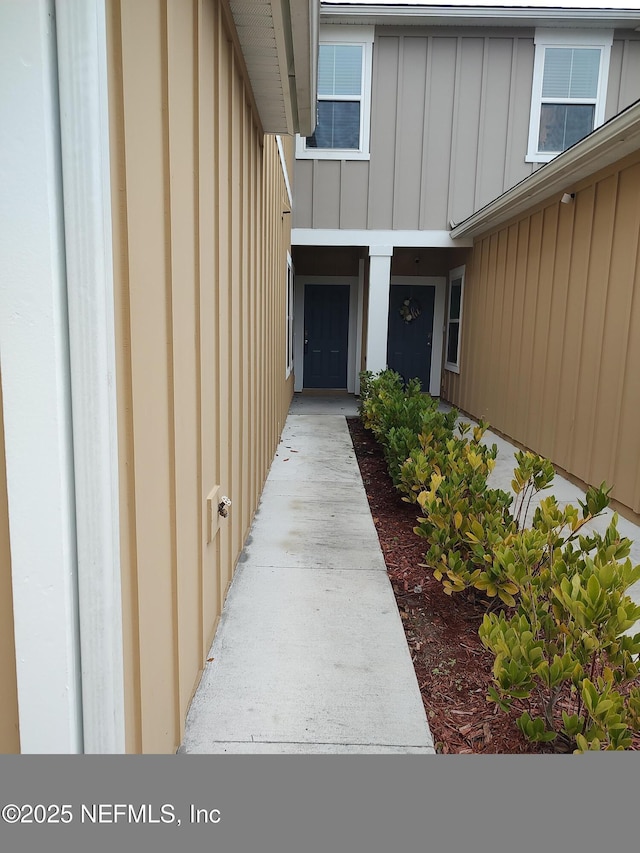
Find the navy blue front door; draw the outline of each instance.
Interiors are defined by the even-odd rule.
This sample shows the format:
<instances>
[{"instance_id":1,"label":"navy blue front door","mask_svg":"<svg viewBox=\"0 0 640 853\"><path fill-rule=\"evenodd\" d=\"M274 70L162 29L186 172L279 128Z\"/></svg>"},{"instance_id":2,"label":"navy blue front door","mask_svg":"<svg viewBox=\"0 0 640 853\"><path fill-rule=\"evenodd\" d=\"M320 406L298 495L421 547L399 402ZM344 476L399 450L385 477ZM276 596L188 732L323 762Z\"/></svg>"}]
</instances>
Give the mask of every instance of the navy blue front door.
<instances>
[{"instance_id":1,"label":"navy blue front door","mask_svg":"<svg viewBox=\"0 0 640 853\"><path fill-rule=\"evenodd\" d=\"M423 391L429 391L430 381L435 287L414 285L392 285L390 291L387 358L388 367L401 375L405 381L416 377L420 379Z\"/></svg>"},{"instance_id":2,"label":"navy blue front door","mask_svg":"<svg viewBox=\"0 0 640 853\"><path fill-rule=\"evenodd\" d=\"M304 345L304 388L347 388L347 368L350 285L336 285L306 284L304 296L305 332Z\"/></svg>"}]
</instances>

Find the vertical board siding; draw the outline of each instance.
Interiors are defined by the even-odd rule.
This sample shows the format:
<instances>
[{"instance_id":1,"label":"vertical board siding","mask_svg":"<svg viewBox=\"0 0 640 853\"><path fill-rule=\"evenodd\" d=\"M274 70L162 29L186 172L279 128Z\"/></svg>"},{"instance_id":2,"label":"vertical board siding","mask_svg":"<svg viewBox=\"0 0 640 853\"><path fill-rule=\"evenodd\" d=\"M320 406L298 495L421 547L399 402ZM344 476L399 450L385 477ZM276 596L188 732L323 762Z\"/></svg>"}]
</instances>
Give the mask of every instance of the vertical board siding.
<instances>
[{"instance_id":1,"label":"vertical board siding","mask_svg":"<svg viewBox=\"0 0 640 853\"><path fill-rule=\"evenodd\" d=\"M422 158L425 98L426 63L427 59L426 40L422 38L405 38L401 55L401 80L398 93L398 113L406 119L397 123L396 130L396 154L395 163L393 223L395 228L404 229L414 228L420 217L420 189L422 181Z\"/></svg>"},{"instance_id":2,"label":"vertical board siding","mask_svg":"<svg viewBox=\"0 0 640 853\"><path fill-rule=\"evenodd\" d=\"M525 162L528 144L534 57L534 30L498 30L418 29L376 28L373 58L370 161L296 161L296 203L293 224L301 228L447 229L450 218L458 223L530 174L538 165ZM605 113L608 119L640 97L640 36L626 33L614 40Z\"/></svg>"},{"instance_id":3,"label":"vertical board siding","mask_svg":"<svg viewBox=\"0 0 640 853\"><path fill-rule=\"evenodd\" d=\"M114 263L116 283L124 627L127 735L128 752L173 753L182 740L184 722L287 412L293 387L284 365L286 264L291 224L283 214L287 193L275 138L264 136L251 106L251 95L233 42L229 12L221 0L119 0L110 5L109 28L114 204ZM217 486L233 505L210 542L207 520L207 497Z\"/></svg>"},{"instance_id":4,"label":"vertical board siding","mask_svg":"<svg viewBox=\"0 0 640 853\"><path fill-rule=\"evenodd\" d=\"M20 752L20 744L15 653L14 626L9 523L3 417L2 390L0 382L0 651L0 683L3 687L0 691L0 754L14 754Z\"/></svg>"},{"instance_id":5,"label":"vertical board siding","mask_svg":"<svg viewBox=\"0 0 640 853\"><path fill-rule=\"evenodd\" d=\"M613 109L612 116L637 100L639 96L638 87L638 81L640 81L640 39L635 33L633 38L629 36L621 40L621 57L618 75L609 76L614 88L618 93L617 103L612 104ZM608 97L607 102L607 108L610 102ZM614 42L614 49L618 43ZM611 117L607 113L606 118Z\"/></svg>"},{"instance_id":6,"label":"vertical board siding","mask_svg":"<svg viewBox=\"0 0 640 853\"><path fill-rule=\"evenodd\" d=\"M374 48L371 118L371 152L368 202L367 227L374 229L390 229L392 225L397 127L401 125L398 106L400 38L395 37L387 37L376 40ZM318 188L314 182L314 198ZM319 227L314 217L313 227Z\"/></svg>"},{"instance_id":7,"label":"vertical board siding","mask_svg":"<svg viewBox=\"0 0 640 853\"><path fill-rule=\"evenodd\" d=\"M443 210L448 209L449 195L449 177L451 169L451 137L453 128L458 46L457 38L428 38L427 75L425 81L425 130L423 138L423 147L421 215L420 228L435 229L442 227ZM434 169L435 163L440 164Z\"/></svg>"},{"instance_id":8,"label":"vertical board siding","mask_svg":"<svg viewBox=\"0 0 640 853\"><path fill-rule=\"evenodd\" d=\"M612 496L635 514L640 512L640 446L637 440L637 425L640 414L640 392L637 377L640 367L640 301L636 294L640 280L640 153L577 185L574 204L564 206L558 199L476 241L466 277L460 375L444 371L444 395L449 401L475 416L487 418L494 427L517 442L552 459L555 464L586 483L599 485L603 480L613 487Z\"/></svg>"}]
</instances>

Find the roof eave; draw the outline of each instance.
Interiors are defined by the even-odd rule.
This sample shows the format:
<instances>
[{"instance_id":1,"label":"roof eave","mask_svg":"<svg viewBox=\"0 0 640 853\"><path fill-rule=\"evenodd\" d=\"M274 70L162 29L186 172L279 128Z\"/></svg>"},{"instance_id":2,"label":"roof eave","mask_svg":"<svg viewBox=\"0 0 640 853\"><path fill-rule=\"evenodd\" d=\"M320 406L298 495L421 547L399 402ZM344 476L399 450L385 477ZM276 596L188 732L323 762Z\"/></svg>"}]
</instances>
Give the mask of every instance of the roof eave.
<instances>
[{"instance_id":1,"label":"roof eave","mask_svg":"<svg viewBox=\"0 0 640 853\"><path fill-rule=\"evenodd\" d=\"M573 185L607 166L640 149L640 100L629 107L497 198L451 229L450 234L452 238L475 237L492 230L561 192L570 192Z\"/></svg>"},{"instance_id":2,"label":"roof eave","mask_svg":"<svg viewBox=\"0 0 640 853\"><path fill-rule=\"evenodd\" d=\"M640 26L640 10L629 9L534 7L524 5L520 7L488 6L454 6L443 4L418 5L414 4L370 4L335 2L321 2L320 11L322 23L362 23L385 25L432 25L515 26L595 26L603 28L618 28L633 29Z\"/></svg>"},{"instance_id":3,"label":"roof eave","mask_svg":"<svg viewBox=\"0 0 640 853\"><path fill-rule=\"evenodd\" d=\"M257 5L254 0L230 0L229 4L256 107L263 130L268 133L291 134L299 132L309 136L314 130L319 10L320 0L266 0Z\"/></svg>"}]
</instances>

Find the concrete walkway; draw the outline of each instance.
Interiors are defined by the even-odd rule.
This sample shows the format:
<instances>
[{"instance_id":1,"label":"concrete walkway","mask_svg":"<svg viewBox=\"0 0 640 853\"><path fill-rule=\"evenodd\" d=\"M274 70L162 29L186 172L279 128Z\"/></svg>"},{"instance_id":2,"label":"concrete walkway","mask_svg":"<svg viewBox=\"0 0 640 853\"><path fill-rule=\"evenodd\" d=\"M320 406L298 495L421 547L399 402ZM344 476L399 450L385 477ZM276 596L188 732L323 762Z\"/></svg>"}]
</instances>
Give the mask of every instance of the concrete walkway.
<instances>
[{"instance_id":1,"label":"concrete walkway","mask_svg":"<svg viewBox=\"0 0 640 853\"><path fill-rule=\"evenodd\" d=\"M239 561L203 677L189 711L181 753L434 753L434 747L402 627L344 417L357 414L357 403L352 396L297 394L294 398L246 546ZM499 447L497 462L488 484L510 492L516 447L489 431L484 440ZM583 490L557 474L550 490L561 504L585 499ZM640 564L640 527L620 516L619 531L632 540L631 562ZM613 512L609 510L592 525L604 532ZM640 581L628 593L640 605Z\"/></svg>"},{"instance_id":2,"label":"concrete walkway","mask_svg":"<svg viewBox=\"0 0 640 853\"><path fill-rule=\"evenodd\" d=\"M181 753L435 753L413 666L344 416L357 414L357 403L351 395L295 395L250 533L231 586L205 670L188 715Z\"/></svg>"}]
</instances>

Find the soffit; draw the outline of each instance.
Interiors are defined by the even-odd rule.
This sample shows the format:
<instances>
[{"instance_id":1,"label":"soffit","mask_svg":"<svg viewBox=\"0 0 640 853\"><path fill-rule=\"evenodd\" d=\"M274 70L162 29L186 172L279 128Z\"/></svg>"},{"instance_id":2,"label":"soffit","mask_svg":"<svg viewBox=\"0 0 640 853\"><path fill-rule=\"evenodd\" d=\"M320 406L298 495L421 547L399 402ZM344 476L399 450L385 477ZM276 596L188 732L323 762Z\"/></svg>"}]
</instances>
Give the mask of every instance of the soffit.
<instances>
[{"instance_id":1,"label":"soffit","mask_svg":"<svg viewBox=\"0 0 640 853\"><path fill-rule=\"evenodd\" d=\"M319 0L228 0L263 129L268 133L291 134L299 131L307 133L313 132L306 127L314 113L317 42L317 21L319 14Z\"/></svg>"}]
</instances>

